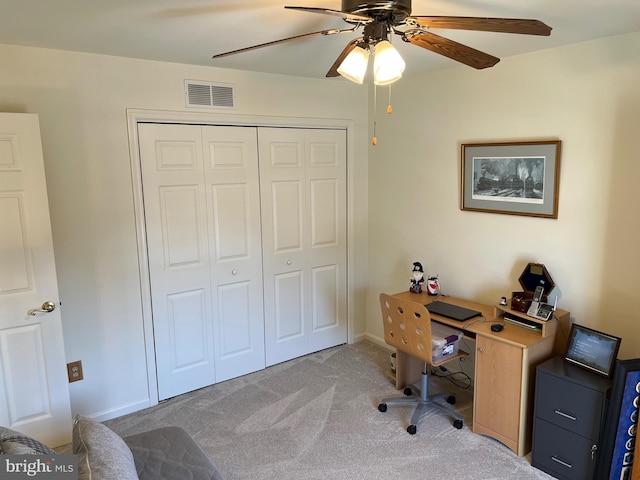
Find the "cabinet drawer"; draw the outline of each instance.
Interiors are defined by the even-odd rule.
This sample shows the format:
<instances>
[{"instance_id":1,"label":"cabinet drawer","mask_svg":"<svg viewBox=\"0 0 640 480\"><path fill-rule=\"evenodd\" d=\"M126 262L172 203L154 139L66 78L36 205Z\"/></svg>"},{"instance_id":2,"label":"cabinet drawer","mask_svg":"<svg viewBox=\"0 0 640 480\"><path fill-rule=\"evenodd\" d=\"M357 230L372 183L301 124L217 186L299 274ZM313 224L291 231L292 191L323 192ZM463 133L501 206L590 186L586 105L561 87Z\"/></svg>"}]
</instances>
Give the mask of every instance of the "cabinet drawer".
<instances>
[{"instance_id":1,"label":"cabinet drawer","mask_svg":"<svg viewBox=\"0 0 640 480\"><path fill-rule=\"evenodd\" d=\"M602 393L578 384L567 381L558 377L540 372L537 378L535 412L536 417L541 418L572 432L591 439L597 440L600 432L600 420L602 413L604 399Z\"/></svg>"},{"instance_id":2,"label":"cabinet drawer","mask_svg":"<svg viewBox=\"0 0 640 480\"><path fill-rule=\"evenodd\" d=\"M573 480L592 479L595 465L595 455L592 460L592 448L595 442L540 419L536 417L534 425L534 432L532 454L532 466L544 471L558 478Z\"/></svg>"}]
</instances>

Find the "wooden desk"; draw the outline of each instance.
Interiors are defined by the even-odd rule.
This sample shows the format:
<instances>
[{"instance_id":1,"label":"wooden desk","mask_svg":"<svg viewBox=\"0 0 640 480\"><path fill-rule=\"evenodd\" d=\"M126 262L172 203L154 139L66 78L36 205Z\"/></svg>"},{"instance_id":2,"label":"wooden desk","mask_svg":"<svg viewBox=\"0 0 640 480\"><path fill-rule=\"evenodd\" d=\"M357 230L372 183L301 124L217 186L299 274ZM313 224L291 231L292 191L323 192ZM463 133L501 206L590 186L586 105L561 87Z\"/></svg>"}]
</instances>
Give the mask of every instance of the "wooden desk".
<instances>
[{"instance_id":1,"label":"wooden desk","mask_svg":"<svg viewBox=\"0 0 640 480\"><path fill-rule=\"evenodd\" d=\"M460 322L438 315L431 315L432 320L462 330L465 336L476 340L476 353L474 387L473 432L490 436L500 441L520 456L527 454L531 449L531 437L533 410L533 397L535 370L536 366L554 356L558 319L543 323L541 332L505 323L502 332L493 332L490 328L492 323L503 323L500 317L506 311L510 311L509 307L491 306L453 297L433 296L405 291L393 295L403 300L425 304L437 300L480 311L483 317L475 317L465 322ZM396 387L400 389L418 382L422 362L397 350L396 355ZM557 311L562 319L569 319L569 312Z\"/></svg>"}]
</instances>

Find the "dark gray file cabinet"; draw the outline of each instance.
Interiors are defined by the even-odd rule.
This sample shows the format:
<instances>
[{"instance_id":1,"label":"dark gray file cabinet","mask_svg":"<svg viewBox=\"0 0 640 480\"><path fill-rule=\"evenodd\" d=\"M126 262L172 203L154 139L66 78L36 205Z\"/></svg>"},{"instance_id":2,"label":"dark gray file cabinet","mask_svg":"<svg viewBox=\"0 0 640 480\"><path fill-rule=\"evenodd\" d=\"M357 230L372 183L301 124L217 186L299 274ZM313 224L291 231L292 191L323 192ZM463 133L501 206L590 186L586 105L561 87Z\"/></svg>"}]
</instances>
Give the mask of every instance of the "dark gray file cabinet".
<instances>
[{"instance_id":1,"label":"dark gray file cabinet","mask_svg":"<svg viewBox=\"0 0 640 480\"><path fill-rule=\"evenodd\" d=\"M600 445L599 441L605 416L611 383L609 379L565 362L562 357L555 357L536 367L536 373L533 428L532 465L559 479L574 480L592 479Z\"/></svg>"}]
</instances>

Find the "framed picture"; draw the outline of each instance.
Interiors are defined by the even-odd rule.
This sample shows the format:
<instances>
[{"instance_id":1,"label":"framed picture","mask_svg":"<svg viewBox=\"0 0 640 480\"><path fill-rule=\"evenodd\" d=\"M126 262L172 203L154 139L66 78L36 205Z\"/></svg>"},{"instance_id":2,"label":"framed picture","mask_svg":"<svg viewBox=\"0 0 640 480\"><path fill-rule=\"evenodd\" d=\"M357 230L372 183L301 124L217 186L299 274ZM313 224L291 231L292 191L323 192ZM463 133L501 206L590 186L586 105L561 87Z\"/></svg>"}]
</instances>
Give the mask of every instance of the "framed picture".
<instances>
[{"instance_id":1,"label":"framed picture","mask_svg":"<svg viewBox=\"0 0 640 480\"><path fill-rule=\"evenodd\" d=\"M565 354L565 361L606 377L611 377L621 342L621 338L617 337L582 326L574 323L571 328Z\"/></svg>"},{"instance_id":2,"label":"framed picture","mask_svg":"<svg viewBox=\"0 0 640 480\"><path fill-rule=\"evenodd\" d=\"M461 209L475 211L552 218L557 218L561 144L560 140L503 143L462 144Z\"/></svg>"},{"instance_id":3,"label":"framed picture","mask_svg":"<svg viewBox=\"0 0 640 480\"><path fill-rule=\"evenodd\" d=\"M638 425L638 414L640 399L640 359L617 360L613 374L611 392L605 421L598 448L594 480L615 480L637 478L632 473L636 448L636 436ZM636 464L640 459L636 459ZM640 468L637 464L635 468Z\"/></svg>"}]
</instances>

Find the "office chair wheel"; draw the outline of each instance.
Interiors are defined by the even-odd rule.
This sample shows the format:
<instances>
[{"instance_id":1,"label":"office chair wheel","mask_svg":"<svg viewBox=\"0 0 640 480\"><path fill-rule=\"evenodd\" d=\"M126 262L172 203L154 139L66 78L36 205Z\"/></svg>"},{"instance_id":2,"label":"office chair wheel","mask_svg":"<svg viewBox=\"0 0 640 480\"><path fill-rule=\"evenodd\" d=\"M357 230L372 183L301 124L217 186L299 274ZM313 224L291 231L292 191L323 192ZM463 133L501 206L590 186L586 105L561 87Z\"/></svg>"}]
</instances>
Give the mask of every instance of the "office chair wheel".
<instances>
[{"instance_id":1,"label":"office chair wheel","mask_svg":"<svg viewBox=\"0 0 640 480\"><path fill-rule=\"evenodd\" d=\"M446 398L447 403L454 405L456 403L456 399L455 395L451 395Z\"/></svg>"},{"instance_id":2,"label":"office chair wheel","mask_svg":"<svg viewBox=\"0 0 640 480\"><path fill-rule=\"evenodd\" d=\"M411 388L409 387L405 387L403 392L405 396L411 396L413 392Z\"/></svg>"},{"instance_id":3,"label":"office chair wheel","mask_svg":"<svg viewBox=\"0 0 640 480\"><path fill-rule=\"evenodd\" d=\"M407 428L407 432L412 435L415 435L417 431L417 426L415 425L409 425Z\"/></svg>"},{"instance_id":4,"label":"office chair wheel","mask_svg":"<svg viewBox=\"0 0 640 480\"><path fill-rule=\"evenodd\" d=\"M378 406L378 410L383 413L387 411L387 404L385 403L380 403Z\"/></svg>"},{"instance_id":5,"label":"office chair wheel","mask_svg":"<svg viewBox=\"0 0 640 480\"><path fill-rule=\"evenodd\" d=\"M457 429L461 429L463 426L463 421L458 419L454 421L453 426Z\"/></svg>"}]
</instances>

